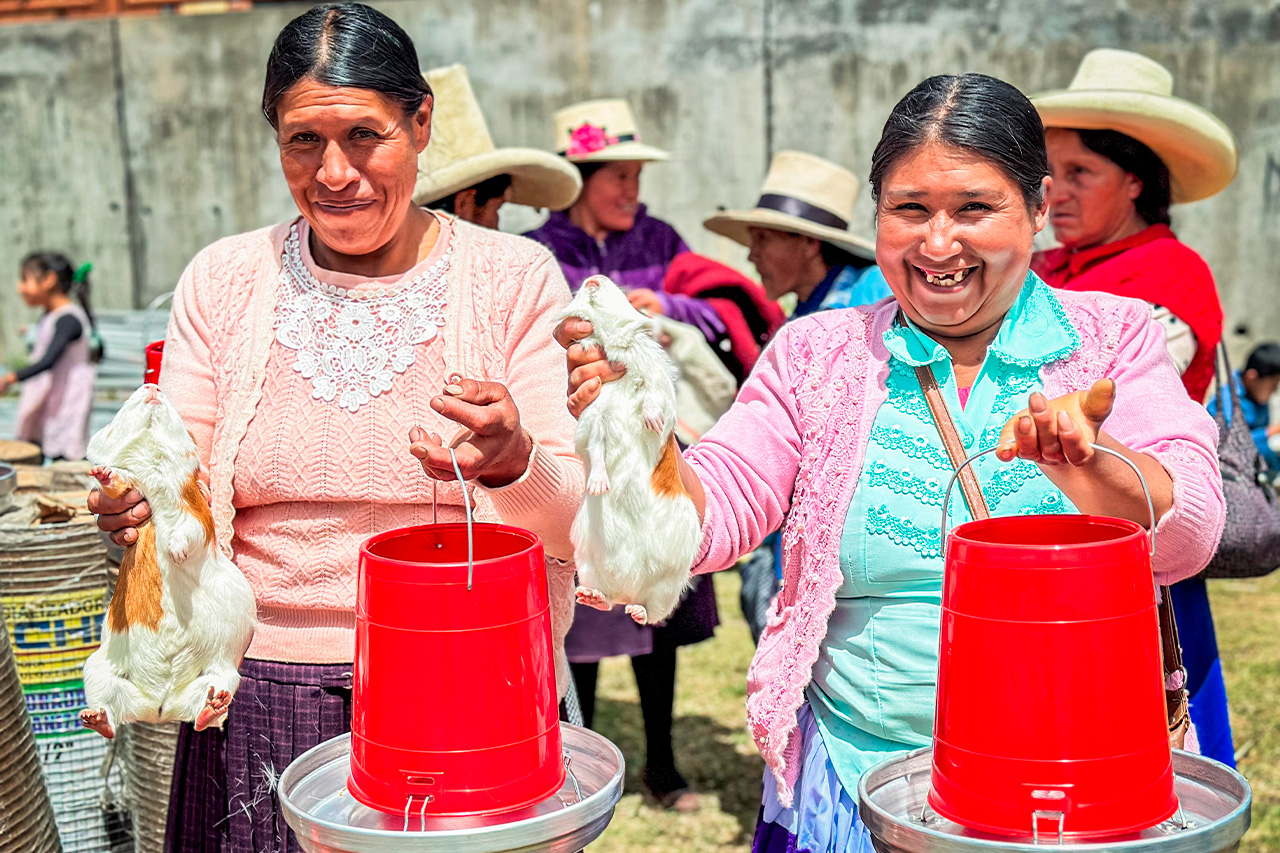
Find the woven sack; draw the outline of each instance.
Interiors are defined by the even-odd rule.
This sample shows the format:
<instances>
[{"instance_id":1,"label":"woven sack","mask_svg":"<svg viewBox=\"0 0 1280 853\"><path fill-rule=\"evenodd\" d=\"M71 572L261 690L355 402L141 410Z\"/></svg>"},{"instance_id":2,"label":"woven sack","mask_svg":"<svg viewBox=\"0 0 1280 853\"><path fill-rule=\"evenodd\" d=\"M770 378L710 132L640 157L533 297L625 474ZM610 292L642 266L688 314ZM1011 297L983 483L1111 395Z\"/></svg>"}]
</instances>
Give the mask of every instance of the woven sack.
<instances>
[{"instance_id":1,"label":"woven sack","mask_svg":"<svg viewBox=\"0 0 1280 853\"><path fill-rule=\"evenodd\" d=\"M1219 457L1226 508L1226 520L1220 544L1204 573L1210 578L1240 578L1264 576L1280 565L1280 501L1247 424L1235 386L1225 346L1220 344L1216 365L1219 400L1213 416L1219 427ZM1226 411L1229 404L1231 414L1228 424Z\"/></svg>"}]
</instances>

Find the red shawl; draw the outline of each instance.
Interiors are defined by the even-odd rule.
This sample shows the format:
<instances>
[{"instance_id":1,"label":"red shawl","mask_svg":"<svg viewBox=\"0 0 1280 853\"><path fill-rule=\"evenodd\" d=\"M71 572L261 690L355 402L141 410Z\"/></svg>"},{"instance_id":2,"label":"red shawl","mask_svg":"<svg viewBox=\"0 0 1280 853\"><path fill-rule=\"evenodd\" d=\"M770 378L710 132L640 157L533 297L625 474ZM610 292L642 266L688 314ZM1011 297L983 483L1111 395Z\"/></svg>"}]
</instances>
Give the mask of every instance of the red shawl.
<instances>
[{"instance_id":1,"label":"red shawl","mask_svg":"<svg viewBox=\"0 0 1280 853\"><path fill-rule=\"evenodd\" d=\"M1214 352L1222 336L1223 312L1209 267L1197 253L1178 240L1168 225L1153 226L1120 241L1075 252L1062 248L1036 253L1031 268L1051 286L1074 291L1098 291L1139 299L1165 307L1190 326L1197 340L1197 351L1182 378L1189 395L1198 402L1203 402L1213 378Z\"/></svg>"},{"instance_id":2,"label":"red shawl","mask_svg":"<svg viewBox=\"0 0 1280 853\"><path fill-rule=\"evenodd\" d=\"M667 292L705 299L715 310L726 326L732 359L726 359L726 364L735 375L739 383L750 373L764 346L783 324L785 316L779 306L768 298L762 287L733 268L692 252L685 252L676 256L668 265L662 287Z\"/></svg>"}]
</instances>

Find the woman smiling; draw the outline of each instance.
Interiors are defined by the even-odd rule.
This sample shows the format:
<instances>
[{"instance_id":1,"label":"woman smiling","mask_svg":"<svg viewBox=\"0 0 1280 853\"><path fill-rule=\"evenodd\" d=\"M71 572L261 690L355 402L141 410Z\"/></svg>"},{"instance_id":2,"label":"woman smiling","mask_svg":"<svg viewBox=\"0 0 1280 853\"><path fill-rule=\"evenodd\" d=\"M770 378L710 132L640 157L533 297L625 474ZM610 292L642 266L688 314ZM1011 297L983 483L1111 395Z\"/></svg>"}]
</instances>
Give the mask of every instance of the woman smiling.
<instances>
[{"instance_id":1,"label":"woman smiling","mask_svg":"<svg viewBox=\"0 0 1280 853\"><path fill-rule=\"evenodd\" d=\"M559 350L550 339L555 317L570 295L551 253L530 242L423 210L412 203L419 154L430 141L433 95L421 74L413 42L396 23L365 5L316 6L283 28L268 61L262 109L276 133L282 168L301 216L277 226L223 239L198 253L179 283L166 344L162 386L195 438L207 474L218 543L244 572L257 597L259 625L241 668L242 681L221 733L182 727L166 845L174 851L297 851L274 799L274 777L303 751L349 730L358 548L370 535L397 527L463 520L462 493L454 479L448 446L454 446L464 478L476 484L477 517L529 528L542 537L549 560L553 629L558 652L571 617L573 575L568 530L583 490L582 467L572 455L573 422L546 377L559 366ZM116 502L93 493L100 526L128 545L150 510L135 492ZM567 686L567 665L557 653L557 673Z\"/></svg>"},{"instance_id":2,"label":"woman smiling","mask_svg":"<svg viewBox=\"0 0 1280 853\"><path fill-rule=\"evenodd\" d=\"M1028 99L1003 81L974 74L927 79L895 106L872 159L871 179L878 217L877 260L896 299L872 307L819 313L784 326L725 416L681 461L684 484L703 514L703 545L694 573L723 570L784 523L784 583L748 676L748 718L767 767L754 851L840 853L872 849L855 802L858 780L873 765L931 741L942 573L941 492L955 464L942 449L931 403L953 423L967 454L999 444L1000 452L976 462L986 501L997 514L1097 512L1149 524L1144 494L1128 466L1091 448L1094 442L1122 454L1141 469L1152 492L1162 545L1152 568L1162 583L1189 576L1208 563L1224 521L1213 421L1185 396L1146 306L1106 295L1054 293L1029 270L1034 235L1047 224L1047 165L1042 126ZM590 328L569 319L556 332L568 349L571 410L579 414L616 375L606 361L576 344ZM950 524L971 518L963 500L951 502Z\"/></svg>"}]
</instances>

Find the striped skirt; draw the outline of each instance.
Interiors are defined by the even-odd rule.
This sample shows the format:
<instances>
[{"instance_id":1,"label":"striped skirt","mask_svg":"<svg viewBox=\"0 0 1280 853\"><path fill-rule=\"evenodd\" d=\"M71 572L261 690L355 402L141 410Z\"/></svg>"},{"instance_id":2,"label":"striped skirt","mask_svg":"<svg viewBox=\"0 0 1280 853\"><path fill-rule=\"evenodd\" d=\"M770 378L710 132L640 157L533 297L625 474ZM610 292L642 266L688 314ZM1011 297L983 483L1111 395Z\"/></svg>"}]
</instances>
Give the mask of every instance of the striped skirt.
<instances>
[{"instance_id":1,"label":"striped skirt","mask_svg":"<svg viewBox=\"0 0 1280 853\"><path fill-rule=\"evenodd\" d=\"M245 659L240 669L242 678L223 731L212 729L197 733L189 723L182 726L176 756L165 849L169 853L300 853L301 849L280 812L275 787L280 773L304 751L350 730L352 669L350 664L326 665L291 664Z\"/></svg>"}]
</instances>

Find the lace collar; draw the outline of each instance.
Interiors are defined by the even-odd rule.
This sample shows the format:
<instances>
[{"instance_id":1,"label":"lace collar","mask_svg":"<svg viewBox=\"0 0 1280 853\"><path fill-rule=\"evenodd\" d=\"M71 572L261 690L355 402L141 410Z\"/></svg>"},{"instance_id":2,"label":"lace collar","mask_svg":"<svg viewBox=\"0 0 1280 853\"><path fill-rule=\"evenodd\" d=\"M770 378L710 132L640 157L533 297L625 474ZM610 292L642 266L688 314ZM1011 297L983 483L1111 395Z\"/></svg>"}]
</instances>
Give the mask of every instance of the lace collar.
<instances>
[{"instance_id":1,"label":"lace collar","mask_svg":"<svg viewBox=\"0 0 1280 853\"><path fill-rule=\"evenodd\" d=\"M275 339L283 346L297 352L293 370L311 382L313 398L335 404L352 413L391 388L396 374L403 374L415 362L415 346L433 340L443 326L447 292L446 273L453 253L450 246L431 266L401 286L367 290L350 290L319 282L303 261L299 225L293 224L283 250Z\"/></svg>"}]
</instances>

